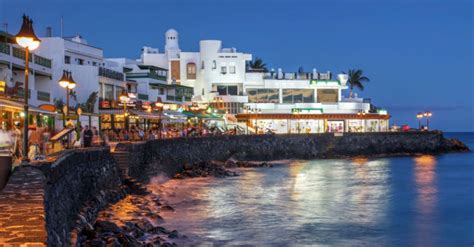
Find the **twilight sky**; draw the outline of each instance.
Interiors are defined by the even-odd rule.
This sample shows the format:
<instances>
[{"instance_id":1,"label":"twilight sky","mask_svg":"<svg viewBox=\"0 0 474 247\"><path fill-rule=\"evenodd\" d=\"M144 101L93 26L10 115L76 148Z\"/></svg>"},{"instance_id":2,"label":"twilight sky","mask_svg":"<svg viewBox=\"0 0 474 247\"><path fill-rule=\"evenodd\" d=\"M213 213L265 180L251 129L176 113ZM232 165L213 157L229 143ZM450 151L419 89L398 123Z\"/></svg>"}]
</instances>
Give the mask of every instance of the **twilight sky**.
<instances>
[{"instance_id":1,"label":"twilight sky","mask_svg":"<svg viewBox=\"0 0 474 247\"><path fill-rule=\"evenodd\" d=\"M163 48L165 31L169 28L176 28L180 34L180 48L185 51L197 51L199 39L221 39L225 47L235 47L240 51L248 52L262 58L270 68L282 68L286 71L295 71L301 66L309 72L313 67L321 71L329 70L337 73L353 68L361 68L371 80L359 95L371 99L374 104L387 108L392 115L391 123L417 125L416 112L427 110L433 111L432 126L447 131L474 131L474 39L473 1L469 0L304 0L240 0L136 0L75 0L69 1L53 0L0 0L0 23L8 22L8 31L15 34L19 29L22 14L26 13L34 19L37 35L44 36L46 26L53 27L53 35L59 35L60 17L64 17L64 36L80 34L92 45L103 48L106 57L119 57L138 58L143 45Z\"/></svg>"}]
</instances>

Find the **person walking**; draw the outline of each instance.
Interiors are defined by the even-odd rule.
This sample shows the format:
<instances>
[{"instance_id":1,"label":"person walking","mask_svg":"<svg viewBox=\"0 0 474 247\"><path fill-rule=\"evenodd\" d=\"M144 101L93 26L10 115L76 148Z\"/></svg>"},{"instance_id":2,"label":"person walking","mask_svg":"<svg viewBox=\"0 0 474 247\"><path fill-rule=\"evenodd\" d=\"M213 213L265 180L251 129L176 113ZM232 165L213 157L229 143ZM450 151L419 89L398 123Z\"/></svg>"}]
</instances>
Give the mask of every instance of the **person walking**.
<instances>
[{"instance_id":1,"label":"person walking","mask_svg":"<svg viewBox=\"0 0 474 247\"><path fill-rule=\"evenodd\" d=\"M93 136L93 132L92 131L89 127L90 126L86 125L84 131L83 137L83 141L84 147L91 147L92 140Z\"/></svg>"}]
</instances>

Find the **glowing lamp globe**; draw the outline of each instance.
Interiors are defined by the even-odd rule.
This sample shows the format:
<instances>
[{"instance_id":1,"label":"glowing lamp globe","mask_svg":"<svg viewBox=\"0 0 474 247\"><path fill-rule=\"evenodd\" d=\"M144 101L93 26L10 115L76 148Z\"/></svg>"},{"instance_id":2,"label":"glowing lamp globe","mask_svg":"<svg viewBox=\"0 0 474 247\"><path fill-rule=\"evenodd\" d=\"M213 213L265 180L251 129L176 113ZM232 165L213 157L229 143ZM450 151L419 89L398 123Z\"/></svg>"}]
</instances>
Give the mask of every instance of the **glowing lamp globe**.
<instances>
[{"instance_id":1,"label":"glowing lamp globe","mask_svg":"<svg viewBox=\"0 0 474 247\"><path fill-rule=\"evenodd\" d=\"M124 102L128 101L128 93L126 91L122 91L122 92L119 98L122 102Z\"/></svg>"},{"instance_id":2,"label":"glowing lamp globe","mask_svg":"<svg viewBox=\"0 0 474 247\"><path fill-rule=\"evenodd\" d=\"M68 89L72 89L76 87L76 83L72 77L72 75L70 71L69 73L69 84L67 85Z\"/></svg>"},{"instance_id":3,"label":"glowing lamp globe","mask_svg":"<svg viewBox=\"0 0 474 247\"><path fill-rule=\"evenodd\" d=\"M58 82L61 87L66 88L69 84L69 79L67 74L66 71L63 71L63 75L62 76Z\"/></svg>"},{"instance_id":4,"label":"glowing lamp globe","mask_svg":"<svg viewBox=\"0 0 474 247\"><path fill-rule=\"evenodd\" d=\"M17 44L24 48L26 48L30 50L34 50L39 47L40 42L39 38L35 35L33 28L33 22L30 18L25 15L23 15L23 21L22 26L19 32L15 37Z\"/></svg>"}]
</instances>

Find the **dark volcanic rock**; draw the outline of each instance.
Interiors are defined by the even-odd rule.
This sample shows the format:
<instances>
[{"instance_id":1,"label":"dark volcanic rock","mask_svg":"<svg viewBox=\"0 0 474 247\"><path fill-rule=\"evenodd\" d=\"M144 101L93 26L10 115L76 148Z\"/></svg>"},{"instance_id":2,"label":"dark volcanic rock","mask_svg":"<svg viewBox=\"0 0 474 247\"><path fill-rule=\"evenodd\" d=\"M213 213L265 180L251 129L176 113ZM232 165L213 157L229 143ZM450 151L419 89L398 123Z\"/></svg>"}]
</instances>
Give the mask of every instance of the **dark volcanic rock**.
<instances>
[{"instance_id":1,"label":"dark volcanic rock","mask_svg":"<svg viewBox=\"0 0 474 247\"><path fill-rule=\"evenodd\" d=\"M122 229L115 224L111 222L105 221L97 221L94 225L94 229L98 232L107 232L118 233L122 232Z\"/></svg>"},{"instance_id":2,"label":"dark volcanic rock","mask_svg":"<svg viewBox=\"0 0 474 247\"><path fill-rule=\"evenodd\" d=\"M230 170L225 169L225 163L216 161L210 161L208 162L198 162L191 165L189 163L185 164L184 169L181 173L177 173L173 178L179 179L197 177L205 177L209 176L218 177L239 176L236 172L228 171Z\"/></svg>"},{"instance_id":3,"label":"dark volcanic rock","mask_svg":"<svg viewBox=\"0 0 474 247\"><path fill-rule=\"evenodd\" d=\"M451 138L453 139L446 139L448 138L444 139L443 140L441 144L441 152L468 152L470 151L469 147L459 140L457 139Z\"/></svg>"}]
</instances>

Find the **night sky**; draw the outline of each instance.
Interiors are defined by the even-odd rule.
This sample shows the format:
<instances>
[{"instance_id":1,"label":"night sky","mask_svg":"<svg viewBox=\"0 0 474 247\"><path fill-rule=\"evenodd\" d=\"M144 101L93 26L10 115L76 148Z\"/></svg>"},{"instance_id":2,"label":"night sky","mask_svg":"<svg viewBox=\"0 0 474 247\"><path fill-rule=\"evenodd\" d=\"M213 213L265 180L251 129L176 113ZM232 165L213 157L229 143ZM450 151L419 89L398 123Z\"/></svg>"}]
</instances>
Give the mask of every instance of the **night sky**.
<instances>
[{"instance_id":1,"label":"night sky","mask_svg":"<svg viewBox=\"0 0 474 247\"><path fill-rule=\"evenodd\" d=\"M289 0L263 1L200 0L148 1L116 0L50 1L0 0L0 23L8 22L8 32L15 33L19 30L22 14L26 13L33 18L37 35L44 36L47 25L53 27L53 35L60 35L60 16L64 18L64 36L82 35L91 45L103 48L106 57L119 57L138 58L143 45L164 48L164 31L170 28L176 28L180 34L180 46L183 51L197 51L200 39L221 39L225 47L235 47L240 51L248 52L262 58L270 68L283 68L286 72L295 71L301 66L309 72L313 67L321 71L330 71L337 73L353 68L361 68L371 80L359 96L372 99L373 103L389 110L392 115L391 123L417 125L416 112L427 110L433 111L432 126L447 131L474 131L474 63L473 34L474 30L473 1L469 0L358 0L305 1Z\"/></svg>"}]
</instances>

